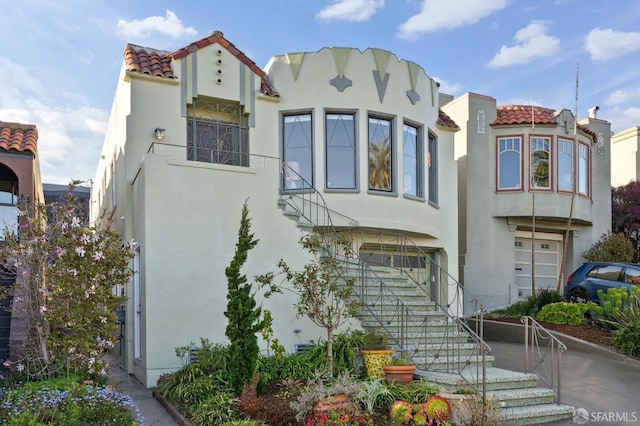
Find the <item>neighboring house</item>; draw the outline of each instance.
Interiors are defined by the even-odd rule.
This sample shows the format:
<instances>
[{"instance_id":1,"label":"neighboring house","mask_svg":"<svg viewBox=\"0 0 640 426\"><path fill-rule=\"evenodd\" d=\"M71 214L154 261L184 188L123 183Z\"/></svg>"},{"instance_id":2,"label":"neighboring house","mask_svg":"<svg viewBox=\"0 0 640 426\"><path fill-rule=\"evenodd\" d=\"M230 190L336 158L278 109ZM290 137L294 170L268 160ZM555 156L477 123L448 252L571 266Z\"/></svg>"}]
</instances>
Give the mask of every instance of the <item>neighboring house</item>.
<instances>
[{"instance_id":1,"label":"neighboring house","mask_svg":"<svg viewBox=\"0 0 640 426\"><path fill-rule=\"evenodd\" d=\"M121 362L147 386L154 386L160 376L181 366L174 349L205 337L215 342L225 342L227 280L224 271L233 257L243 201L247 201L258 246L251 251L243 271L249 278L273 270L281 258L299 268L310 258L298 243L303 231L281 208L295 202L309 222L307 229L351 231L359 255L422 276L440 302L456 310L456 278L458 268L457 181L453 134L459 127L439 110L438 84L419 66L379 49L324 48L316 52L274 56L263 71L219 32L172 52L127 44L92 194L92 219L102 226L110 226L135 245L134 280L124 291L128 297ZM258 301L274 313L274 335L291 352L295 344L322 339L325 332L304 319L297 319L293 293ZM416 245L407 252L407 236Z\"/></svg>"},{"instance_id":2,"label":"neighboring house","mask_svg":"<svg viewBox=\"0 0 640 426\"><path fill-rule=\"evenodd\" d=\"M64 198L69 191L69 185L43 183L43 187L44 201L46 208L48 220L53 221L51 215L55 204L64 204ZM80 186L78 185L73 188L72 193L74 197L74 202L79 212L79 216L88 222L89 218L90 192L90 187Z\"/></svg>"},{"instance_id":3,"label":"neighboring house","mask_svg":"<svg viewBox=\"0 0 640 426\"><path fill-rule=\"evenodd\" d=\"M592 116L576 123L574 115L567 109L556 110L528 105L497 106L494 97L468 93L441 107L462 129L455 135L456 155L458 162L460 279L465 289L465 314L474 311L476 299L487 308L503 307L531 294L533 274L536 289L556 288L560 276L561 282L585 260L580 255L593 245L611 227L610 150L610 123L596 118L594 108ZM562 260L566 257L566 271L561 270Z\"/></svg>"},{"instance_id":4,"label":"neighboring house","mask_svg":"<svg viewBox=\"0 0 640 426\"><path fill-rule=\"evenodd\" d=\"M38 133L36 126L0 121L0 239L4 240L4 234L6 227L15 228L18 223L18 197L26 197L35 204L43 202L43 195L37 151ZM20 298L15 298L12 304L12 296L0 301L0 364L13 355L12 351L25 340L25 323L22 314ZM0 279L0 285L7 286L16 282L16 275L1 274ZM16 291L19 296L20 290L19 286Z\"/></svg>"},{"instance_id":5,"label":"neighboring house","mask_svg":"<svg viewBox=\"0 0 640 426\"><path fill-rule=\"evenodd\" d=\"M616 187L623 186L633 181L637 181L640 177L640 127L636 126L611 135L611 186Z\"/></svg>"}]
</instances>

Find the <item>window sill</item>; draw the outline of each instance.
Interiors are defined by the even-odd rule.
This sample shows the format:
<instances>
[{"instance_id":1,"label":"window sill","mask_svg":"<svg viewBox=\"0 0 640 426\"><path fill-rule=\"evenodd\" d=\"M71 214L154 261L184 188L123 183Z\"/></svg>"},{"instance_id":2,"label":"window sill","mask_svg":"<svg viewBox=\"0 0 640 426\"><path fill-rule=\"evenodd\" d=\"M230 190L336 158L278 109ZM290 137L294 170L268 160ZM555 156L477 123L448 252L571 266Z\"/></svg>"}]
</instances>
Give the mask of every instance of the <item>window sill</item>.
<instances>
[{"instance_id":1,"label":"window sill","mask_svg":"<svg viewBox=\"0 0 640 426\"><path fill-rule=\"evenodd\" d=\"M419 202L421 202L423 203L427 201L426 198L411 195L407 194L403 194L403 198L404 198L408 200Z\"/></svg>"},{"instance_id":2,"label":"window sill","mask_svg":"<svg viewBox=\"0 0 640 426\"><path fill-rule=\"evenodd\" d=\"M398 197L398 193L396 192L390 192L374 190L369 189L367 192L368 194L375 195L385 196L394 197Z\"/></svg>"}]
</instances>

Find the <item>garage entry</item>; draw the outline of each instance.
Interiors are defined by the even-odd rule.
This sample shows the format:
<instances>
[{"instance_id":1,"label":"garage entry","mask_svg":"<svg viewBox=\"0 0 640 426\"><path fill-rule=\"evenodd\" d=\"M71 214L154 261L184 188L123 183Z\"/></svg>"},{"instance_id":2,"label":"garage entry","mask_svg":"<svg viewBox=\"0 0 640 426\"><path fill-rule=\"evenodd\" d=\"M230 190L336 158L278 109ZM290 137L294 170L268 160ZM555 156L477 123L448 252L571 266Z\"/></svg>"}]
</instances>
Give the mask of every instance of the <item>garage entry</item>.
<instances>
[{"instance_id":1,"label":"garage entry","mask_svg":"<svg viewBox=\"0 0 640 426\"><path fill-rule=\"evenodd\" d=\"M535 251L534 255L535 263L535 286L537 290L545 288L556 288L562 259L563 239L563 235L553 233L535 232ZM531 295L531 280L532 270L531 266L532 258L532 233L528 231L516 231L515 240L515 283L517 290L517 299L523 299Z\"/></svg>"}]
</instances>

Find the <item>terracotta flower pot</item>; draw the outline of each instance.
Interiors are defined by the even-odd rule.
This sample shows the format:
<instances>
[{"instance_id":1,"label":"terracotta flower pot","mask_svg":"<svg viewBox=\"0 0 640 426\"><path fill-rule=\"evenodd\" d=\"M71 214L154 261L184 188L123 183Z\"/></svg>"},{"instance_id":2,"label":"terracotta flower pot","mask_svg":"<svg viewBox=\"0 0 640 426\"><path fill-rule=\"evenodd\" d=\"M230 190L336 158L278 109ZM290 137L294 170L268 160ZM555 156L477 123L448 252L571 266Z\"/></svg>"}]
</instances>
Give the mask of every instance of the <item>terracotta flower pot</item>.
<instances>
[{"instance_id":1,"label":"terracotta flower pot","mask_svg":"<svg viewBox=\"0 0 640 426\"><path fill-rule=\"evenodd\" d=\"M384 377L383 366L389 363L391 355L397 351L392 350L382 349L380 350L364 350L362 351L367 374L370 379L375 379Z\"/></svg>"},{"instance_id":2,"label":"terracotta flower pot","mask_svg":"<svg viewBox=\"0 0 640 426\"><path fill-rule=\"evenodd\" d=\"M387 365L383 367L383 370L387 383L390 384L394 382L401 384L406 385L412 382L414 373L416 369L416 365Z\"/></svg>"}]
</instances>

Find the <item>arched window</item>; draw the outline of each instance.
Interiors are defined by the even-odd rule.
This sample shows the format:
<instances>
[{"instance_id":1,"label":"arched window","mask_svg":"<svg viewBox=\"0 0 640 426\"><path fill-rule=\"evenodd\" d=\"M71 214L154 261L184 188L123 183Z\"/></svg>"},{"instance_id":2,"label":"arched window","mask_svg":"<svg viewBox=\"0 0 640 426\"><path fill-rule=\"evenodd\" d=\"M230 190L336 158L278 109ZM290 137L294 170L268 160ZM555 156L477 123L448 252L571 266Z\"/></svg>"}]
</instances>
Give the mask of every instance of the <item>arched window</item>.
<instances>
[{"instance_id":1,"label":"arched window","mask_svg":"<svg viewBox=\"0 0 640 426\"><path fill-rule=\"evenodd\" d=\"M15 229L17 226L18 217L17 213L18 191L18 179L14 172L10 168L5 165L0 163L0 239L4 239L5 232L6 228Z\"/></svg>"}]
</instances>

